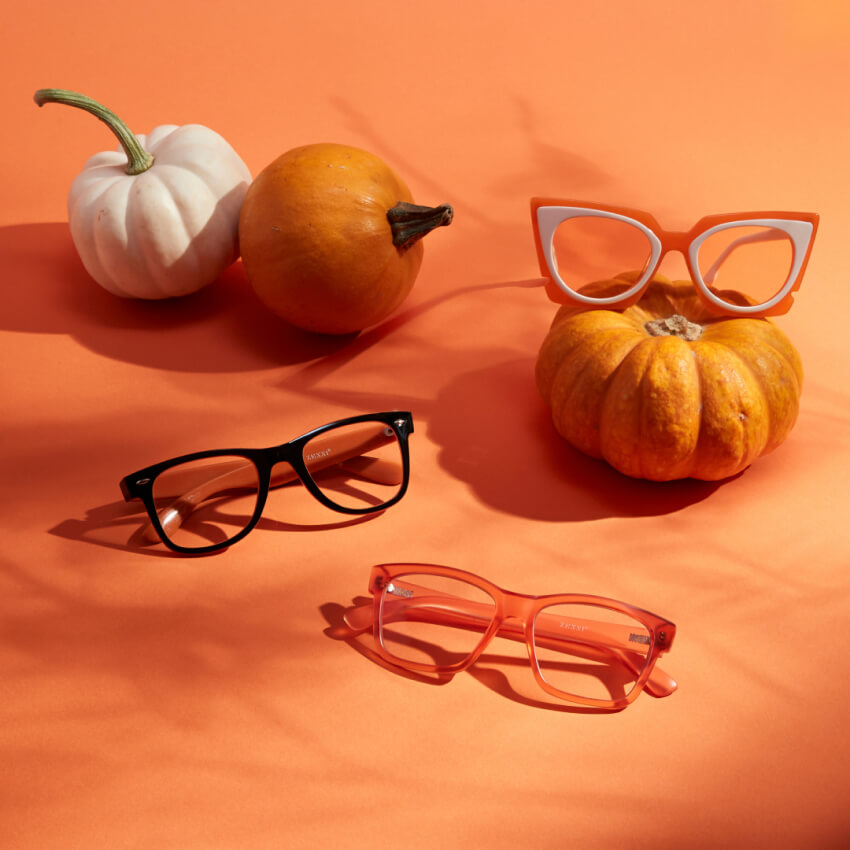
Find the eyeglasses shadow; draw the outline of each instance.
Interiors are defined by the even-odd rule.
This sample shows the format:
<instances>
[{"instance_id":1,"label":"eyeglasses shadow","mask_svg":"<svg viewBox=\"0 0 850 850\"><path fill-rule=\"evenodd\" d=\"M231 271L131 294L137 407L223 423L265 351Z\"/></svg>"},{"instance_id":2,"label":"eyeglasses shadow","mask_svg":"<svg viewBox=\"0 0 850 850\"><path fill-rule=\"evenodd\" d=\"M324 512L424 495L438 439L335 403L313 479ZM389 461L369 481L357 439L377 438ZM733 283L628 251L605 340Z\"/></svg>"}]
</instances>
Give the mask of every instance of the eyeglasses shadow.
<instances>
[{"instance_id":1,"label":"eyeglasses shadow","mask_svg":"<svg viewBox=\"0 0 850 850\"><path fill-rule=\"evenodd\" d=\"M145 530L149 523L148 515L142 503L118 501L87 509L84 519L68 518L48 529L48 533L67 539L121 551L128 551L160 558L186 558L216 556L227 552L229 547L210 552L180 553L167 548L158 538L154 538ZM383 511L323 523L296 523L261 517L250 533L261 531L284 532L310 532L327 531L349 527L373 520L381 515ZM217 526L211 526L202 532L211 544L224 539L223 533ZM240 519L237 526L245 523Z\"/></svg>"},{"instance_id":2,"label":"eyeglasses shadow","mask_svg":"<svg viewBox=\"0 0 850 850\"><path fill-rule=\"evenodd\" d=\"M603 709L566 703L553 697L550 701L544 691L542 697L531 696L524 692L522 673L527 674L529 687L539 690L539 685L532 679L528 658L495 653L485 651L466 672L483 685L504 698L532 708L574 714L617 714L620 710ZM323 632L329 638L344 642L359 654L384 669L406 679L430 685L447 685L454 677L454 673L422 673L398 667L387 661L374 650L371 630L354 630L343 620L347 607L336 603L326 603L318 609L329 625ZM435 663L446 664L458 661L457 657L440 647L422 642L417 648L428 653ZM365 597L355 597L351 604L358 607L372 602ZM616 685L613 680L610 684L613 696L624 696L624 693L616 693Z\"/></svg>"},{"instance_id":3,"label":"eyeglasses shadow","mask_svg":"<svg viewBox=\"0 0 850 850\"><path fill-rule=\"evenodd\" d=\"M336 603L328 602L318 608L329 626L322 632L329 638L347 643L356 652L382 668L404 678L430 685L445 685L453 678L454 674L429 674L406 670L390 664L375 651L372 644L373 638L370 630L354 630L344 622L345 606ZM361 606L372 602L365 597L355 597L352 601L352 605Z\"/></svg>"}]
</instances>

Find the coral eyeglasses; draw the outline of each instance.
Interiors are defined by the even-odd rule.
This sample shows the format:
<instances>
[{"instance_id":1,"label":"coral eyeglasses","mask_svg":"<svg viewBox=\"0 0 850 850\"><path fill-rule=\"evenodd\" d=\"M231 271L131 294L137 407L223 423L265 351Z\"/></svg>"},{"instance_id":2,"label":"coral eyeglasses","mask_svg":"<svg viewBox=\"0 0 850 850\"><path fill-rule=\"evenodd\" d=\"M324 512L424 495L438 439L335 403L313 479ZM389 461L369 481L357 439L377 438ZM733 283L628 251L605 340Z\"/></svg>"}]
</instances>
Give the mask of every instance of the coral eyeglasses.
<instances>
[{"instance_id":1,"label":"coral eyeglasses","mask_svg":"<svg viewBox=\"0 0 850 850\"><path fill-rule=\"evenodd\" d=\"M675 681L656 666L657 659L671 648L677 629L672 622L634 606L601 597L577 594L562 594L536 597L503 590L484 578L454 568L427 564L382 564L372 568L369 585L374 602L349 608L343 617L350 628L360 632L372 628L379 655L391 664L410 671L432 673L456 673L472 666L495 635L525 641L535 679L546 692L565 701L606 710L620 710L629 704L644 690L657 697L668 696L678 687Z\"/></svg>"},{"instance_id":2,"label":"coral eyeglasses","mask_svg":"<svg viewBox=\"0 0 850 850\"><path fill-rule=\"evenodd\" d=\"M665 254L672 250L682 252L699 296L707 308L715 314L755 318L786 313L793 302L793 292L799 289L820 219L815 213L757 212L705 216L687 232L665 231L649 213L624 207L603 206L576 201L536 197L531 202L534 236L541 273L548 279L547 292L553 301L620 310L636 302L650 283Z\"/></svg>"}]
</instances>

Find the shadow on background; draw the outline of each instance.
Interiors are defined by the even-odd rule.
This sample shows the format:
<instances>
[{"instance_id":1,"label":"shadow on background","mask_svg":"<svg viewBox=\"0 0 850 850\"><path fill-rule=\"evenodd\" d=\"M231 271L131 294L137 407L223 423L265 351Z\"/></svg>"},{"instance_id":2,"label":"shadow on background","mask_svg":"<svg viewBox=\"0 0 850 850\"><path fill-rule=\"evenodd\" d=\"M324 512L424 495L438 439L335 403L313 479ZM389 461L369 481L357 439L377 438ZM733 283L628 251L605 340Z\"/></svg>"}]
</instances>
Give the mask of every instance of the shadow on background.
<instances>
[{"instance_id":1,"label":"shadow on background","mask_svg":"<svg viewBox=\"0 0 850 850\"><path fill-rule=\"evenodd\" d=\"M163 370L203 373L224 373L292 366L280 380L280 388L358 411L408 408L438 448L441 469L465 483L482 503L505 513L549 521L573 521L670 513L705 498L723 484L686 481L657 484L628 478L573 449L556 434L533 383L533 355L540 340L526 353L486 346L458 352L454 340L424 339L392 347L393 360L374 367L367 357L343 390L328 386L360 357L426 314L455 299L478 298L482 292L504 288L539 288L540 279L506 281L488 273L515 252L518 239L528 243L528 267L535 266L527 204L506 215L497 198L561 192L569 185L588 196L620 183L593 163L544 141L529 103L517 99L517 121L528 142L527 168L500 177L492 189L494 208L464 210L453 231L464 221L463 262L476 269L476 282L453 288L397 312L382 324L355 335L336 337L301 332L273 314L253 293L240 263L233 264L215 283L188 297L158 301L123 300L103 290L88 276L77 255L66 223L24 224L0 228L0 248L6 261L7 297L0 327L17 332L67 334L91 351L117 360ZM91 507L83 519L66 519L51 530L53 534L119 548L132 547L132 524L139 521L125 504L113 503ZM427 191L463 208L464 202L388 147L367 116L336 100L351 126L400 171L424 182ZM428 261L433 275L458 275L458 249L433 253ZM369 386L385 387L368 369L397 373L400 392L369 392ZM261 527L295 530L293 525L265 520ZM528 294L530 298L546 298L541 291ZM470 318L478 314L472 303Z\"/></svg>"},{"instance_id":2,"label":"shadow on background","mask_svg":"<svg viewBox=\"0 0 850 850\"><path fill-rule=\"evenodd\" d=\"M555 430L549 413L538 394L534 379L534 358L507 360L458 375L446 384L435 401L428 428L429 437L440 447L439 464L450 474L467 483L483 502L501 511L528 518L552 521L584 521L618 516L632 517L668 514L705 499L725 483L690 480L655 482L630 478L616 471L604 461L590 458L568 444ZM493 416L494 400L498 400L498 416Z\"/></svg>"},{"instance_id":3,"label":"shadow on background","mask_svg":"<svg viewBox=\"0 0 850 850\"><path fill-rule=\"evenodd\" d=\"M530 99L516 94L513 98L516 127L522 132L527 144L527 155L511 160L511 170L496 174L488 187L492 198L500 200L519 197L529 201L532 195L557 196L591 199L602 190L609 190L619 182L618 178L585 157L567 150L562 144L554 144L545 140L543 125ZM415 182L435 197L417 202L422 203L444 198L461 207L464 216L483 228L491 235L490 248L498 248L503 242L499 238L498 228L503 227L485 207L464 204L450 186L435 179L427 163L412 161L403 148L392 146L392 134L380 131L369 114L358 109L342 97L334 96L329 99L330 106L345 117L347 124L358 138L367 140L369 148L388 162L409 183ZM511 226L506 235L514 236L517 231ZM521 211L528 216L525 205Z\"/></svg>"},{"instance_id":4,"label":"shadow on background","mask_svg":"<svg viewBox=\"0 0 850 850\"><path fill-rule=\"evenodd\" d=\"M119 501L88 509L83 519L73 518L65 519L48 530L50 534L70 540L92 544L110 549L133 552L159 558L190 558L216 556L229 551L229 547L211 552L194 554L173 552L158 540L152 541L142 531L149 522L148 516L141 502L127 502ZM325 509L322 518L308 517L305 511L301 511L297 521L282 521L263 515L249 534L257 534L268 532L310 532L329 531L357 525L377 519L383 515L384 511L327 522L329 512ZM303 496L307 500L310 496L305 492ZM272 510L267 504L266 514Z\"/></svg>"},{"instance_id":5,"label":"shadow on background","mask_svg":"<svg viewBox=\"0 0 850 850\"><path fill-rule=\"evenodd\" d=\"M662 515L675 512L704 499L730 480L706 482L690 479L667 482L654 482L630 478L616 471L604 461L590 458L569 445L556 431L534 382L534 357L489 361L500 355L490 350L479 353L485 364L459 373L442 362L438 351L432 362L424 361L420 368L453 374L432 399L402 393L394 395L328 387L320 380L334 370L334 360L347 356L343 353L308 366L287 379L285 388L357 410L412 409L419 434L425 428L429 439L439 447L438 463L444 471L466 484L481 502L497 510L520 517L555 522ZM411 440L411 475L415 477L416 433ZM413 373L409 385L418 386Z\"/></svg>"},{"instance_id":6,"label":"shadow on background","mask_svg":"<svg viewBox=\"0 0 850 850\"><path fill-rule=\"evenodd\" d=\"M517 653L513 655L501 654L485 650L478 660L465 672L499 696L530 707L573 714L614 714L618 712L567 703L548 696L537 684L532 673L528 656L523 644L516 647ZM352 629L344 621L343 617L346 607L336 603L326 603L319 608L329 627L323 631L327 637L344 642L366 659L396 675L419 683L442 686L447 684L454 678L454 674L427 674L396 667L382 658L374 649L374 639L370 630L363 632ZM355 597L351 604L356 606L373 604L371 598ZM500 639L500 643L510 645L510 641Z\"/></svg>"},{"instance_id":7,"label":"shadow on background","mask_svg":"<svg viewBox=\"0 0 850 850\"><path fill-rule=\"evenodd\" d=\"M399 311L381 324L363 331L346 346L304 365L298 372L289 375L281 382L281 386L306 392L342 369L359 356L364 354L391 335L422 316L449 301L469 295L476 296L486 292L503 289L540 289L539 297L546 298L543 288L545 278L531 278L523 280L474 284L456 288L411 307ZM394 403L384 409L399 408L398 403ZM434 362L432 353L431 366L437 367L441 365ZM423 361L425 356L427 352L422 351Z\"/></svg>"},{"instance_id":8,"label":"shadow on background","mask_svg":"<svg viewBox=\"0 0 850 850\"><path fill-rule=\"evenodd\" d=\"M77 254L66 223L42 223L0 227L0 250L5 258L7 279L16 284L8 287L0 327L15 332L66 334L89 350L115 360L166 370L209 373L257 370L317 361L315 369L302 377L316 381L348 363L418 317L455 298L499 288L542 288L543 280L538 278L457 287L412 307L403 308L382 323L357 334L325 335L302 331L277 316L258 299L246 278L241 262L233 263L217 280L192 295L160 300L126 299L107 292L88 275Z\"/></svg>"},{"instance_id":9,"label":"shadow on background","mask_svg":"<svg viewBox=\"0 0 850 850\"><path fill-rule=\"evenodd\" d=\"M190 372L228 372L264 369L311 360L348 345L353 336L330 337L304 332L286 323L261 303L247 281L240 261L230 266L215 282L188 296L152 301L118 298L100 287L87 273L76 252L67 223L40 223L0 227L0 250L4 259L4 276L7 282L0 328L16 332L67 334L91 351L116 360L160 369Z\"/></svg>"},{"instance_id":10,"label":"shadow on background","mask_svg":"<svg viewBox=\"0 0 850 850\"><path fill-rule=\"evenodd\" d=\"M91 351L117 360L169 371L208 373L250 371L308 362L341 353L333 364L339 367L428 310L465 293L505 286L535 285L541 281L490 283L506 276L505 269L516 266L517 244L527 245L527 269L536 269L527 200L532 194L568 192L591 195L614 188L621 181L587 159L545 140L532 105L522 96L515 99L516 124L528 142L523 168L499 176L490 189L494 207L467 203L457 190L435 180L427 168L408 159L402 147L396 150L369 116L336 96L329 103L369 148L432 196L419 201L448 202L457 207L457 221L440 251L428 252L428 272L435 276L468 276L467 269L476 269L476 285L455 288L413 308L399 311L386 322L359 335L333 336L309 333L293 327L262 304L247 281L241 262L234 263L213 283L193 295L154 301L120 298L102 289L86 272L76 252L66 222L18 224L0 228L0 249L5 262L5 278L15 283L8 286L0 328L18 332L67 334ZM505 198L522 198L505 214ZM461 248L445 247L462 235ZM318 369L311 377L317 380L328 370Z\"/></svg>"}]
</instances>

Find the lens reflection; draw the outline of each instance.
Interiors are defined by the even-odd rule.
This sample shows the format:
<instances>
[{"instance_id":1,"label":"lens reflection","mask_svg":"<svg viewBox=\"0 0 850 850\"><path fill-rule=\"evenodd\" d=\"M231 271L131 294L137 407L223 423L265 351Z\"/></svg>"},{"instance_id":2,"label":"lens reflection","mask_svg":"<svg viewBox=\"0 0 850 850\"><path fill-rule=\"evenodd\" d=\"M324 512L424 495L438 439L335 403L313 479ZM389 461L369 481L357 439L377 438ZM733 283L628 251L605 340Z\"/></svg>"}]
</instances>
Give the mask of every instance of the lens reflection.
<instances>
[{"instance_id":1,"label":"lens reflection","mask_svg":"<svg viewBox=\"0 0 850 850\"><path fill-rule=\"evenodd\" d=\"M567 695L606 700L623 698L629 694L646 665L651 648L651 635L641 623L629 615L597 605L579 604L557 604L541 609L534 621L534 644L536 658L542 677L548 684Z\"/></svg>"},{"instance_id":2,"label":"lens reflection","mask_svg":"<svg viewBox=\"0 0 850 850\"><path fill-rule=\"evenodd\" d=\"M375 508L391 500L400 492L404 479L404 467L400 442L392 427L383 422L368 421L342 426L322 433L308 442L303 451L304 462L312 479L328 499L341 507L355 509Z\"/></svg>"},{"instance_id":3,"label":"lens reflection","mask_svg":"<svg viewBox=\"0 0 850 850\"><path fill-rule=\"evenodd\" d=\"M455 579L429 575L412 574L395 578L385 587L381 600L379 627L381 643L389 653L400 660L428 665L449 666L461 663L474 652L495 614L495 602L489 594L474 585Z\"/></svg>"},{"instance_id":4,"label":"lens reflection","mask_svg":"<svg viewBox=\"0 0 850 850\"><path fill-rule=\"evenodd\" d=\"M199 548L228 541L248 526L257 506L259 483L257 469L249 459L238 456L215 456L173 466L158 475L153 484L153 495L159 519L166 536L176 545L186 548Z\"/></svg>"},{"instance_id":5,"label":"lens reflection","mask_svg":"<svg viewBox=\"0 0 850 850\"><path fill-rule=\"evenodd\" d=\"M787 282L792 266L794 255L793 242L789 234L776 228L765 226L743 226L737 225L723 228L706 237L699 247L697 255L697 263L700 275L707 286L725 302L735 304L739 302L723 291L732 290L745 294L754 304L763 304L776 295Z\"/></svg>"}]
</instances>

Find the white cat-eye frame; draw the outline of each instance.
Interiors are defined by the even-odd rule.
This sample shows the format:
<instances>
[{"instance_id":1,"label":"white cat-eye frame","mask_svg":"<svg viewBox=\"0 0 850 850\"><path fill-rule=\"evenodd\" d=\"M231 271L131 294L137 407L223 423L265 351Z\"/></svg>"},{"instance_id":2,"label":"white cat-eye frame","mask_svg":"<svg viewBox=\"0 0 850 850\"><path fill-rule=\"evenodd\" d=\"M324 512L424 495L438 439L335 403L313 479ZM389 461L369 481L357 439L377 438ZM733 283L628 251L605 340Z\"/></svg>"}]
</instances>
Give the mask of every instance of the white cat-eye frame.
<instances>
[{"instance_id":1,"label":"white cat-eye frame","mask_svg":"<svg viewBox=\"0 0 850 850\"><path fill-rule=\"evenodd\" d=\"M535 197L531 203L534 234L541 272L548 280L547 290L552 300L592 307L622 309L639 300L668 251L682 252L696 290L708 309L719 314L755 317L784 314L790 307L806 267L819 220L815 213L757 212L706 216L687 232L665 231L649 213L633 209Z\"/></svg>"}]
</instances>

